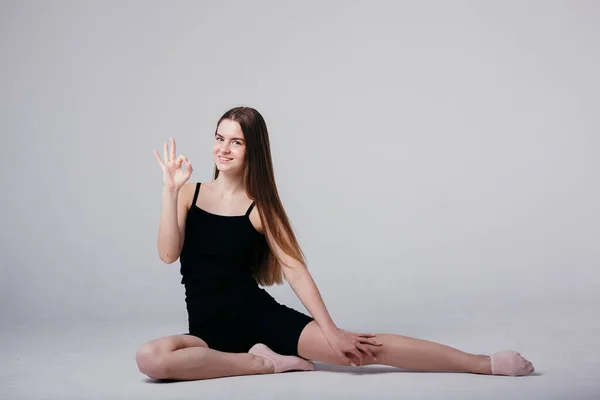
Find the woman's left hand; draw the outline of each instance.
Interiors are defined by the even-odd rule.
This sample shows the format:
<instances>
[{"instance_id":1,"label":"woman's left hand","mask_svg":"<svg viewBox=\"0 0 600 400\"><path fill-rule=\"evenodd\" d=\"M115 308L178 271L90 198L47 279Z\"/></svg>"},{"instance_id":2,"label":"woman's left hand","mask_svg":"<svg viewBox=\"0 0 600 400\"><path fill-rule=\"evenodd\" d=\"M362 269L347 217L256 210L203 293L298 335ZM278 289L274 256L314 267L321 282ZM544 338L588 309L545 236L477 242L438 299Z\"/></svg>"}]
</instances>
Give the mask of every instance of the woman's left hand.
<instances>
[{"instance_id":1,"label":"woman's left hand","mask_svg":"<svg viewBox=\"0 0 600 400\"><path fill-rule=\"evenodd\" d=\"M359 365L363 365L363 353L372 358L377 360L371 346L380 347L382 344L374 339L375 335L371 334L356 333L348 332L338 328L336 328L324 334L330 346L338 356L342 360L346 362L350 365L356 366L352 357L357 358Z\"/></svg>"}]
</instances>

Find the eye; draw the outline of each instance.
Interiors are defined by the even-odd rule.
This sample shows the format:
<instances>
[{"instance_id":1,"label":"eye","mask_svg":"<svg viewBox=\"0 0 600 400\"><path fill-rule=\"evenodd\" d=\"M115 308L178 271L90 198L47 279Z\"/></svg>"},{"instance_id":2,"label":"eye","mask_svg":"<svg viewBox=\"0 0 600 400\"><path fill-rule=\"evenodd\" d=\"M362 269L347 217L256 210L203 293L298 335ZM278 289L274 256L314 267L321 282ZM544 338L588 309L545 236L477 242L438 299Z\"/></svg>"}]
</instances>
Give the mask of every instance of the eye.
<instances>
[{"instance_id":1,"label":"eye","mask_svg":"<svg viewBox=\"0 0 600 400\"><path fill-rule=\"evenodd\" d=\"M241 145L241 142L238 141L234 141L234 143L238 143L236 144Z\"/></svg>"},{"instance_id":2,"label":"eye","mask_svg":"<svg viewBox=\"0 0 600 400\"><path fill-rule=\"evenodd\" d=\"M223 139L220 137L216 137L217 142L218 141Z\"/></svg>"}]
</instances>

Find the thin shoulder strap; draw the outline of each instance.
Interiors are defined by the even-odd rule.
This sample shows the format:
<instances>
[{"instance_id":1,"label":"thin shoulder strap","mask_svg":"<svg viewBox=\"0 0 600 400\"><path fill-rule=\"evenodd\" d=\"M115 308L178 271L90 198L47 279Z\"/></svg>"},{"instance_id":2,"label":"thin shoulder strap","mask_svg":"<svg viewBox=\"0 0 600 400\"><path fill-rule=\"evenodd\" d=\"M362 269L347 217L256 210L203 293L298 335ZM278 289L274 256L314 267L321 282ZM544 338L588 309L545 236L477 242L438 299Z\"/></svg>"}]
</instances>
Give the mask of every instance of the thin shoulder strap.
<instances>
[{"instance_id":1,"label":"thin shoulder strap","mask_svg":"<svg viewBox=\"0 0 600 400\"><path fill-rule=\"evenodd\" d=\"M255 204L254 200L251 205L249 207L245 215L247 217L248 217L255 205Z\"/></svg>"},{"instance_id":2,"label":"thin shoulder strap","mask_svg":"<svg viewBox=\"0 0 600 400\"><path fill-rule=\"evenodd\" d=\"M197 182L197 183L194 196L193 198L192 205L195 205L197 200L198 195L201 183L199 182Z\"/></svg>"}]
</instances>

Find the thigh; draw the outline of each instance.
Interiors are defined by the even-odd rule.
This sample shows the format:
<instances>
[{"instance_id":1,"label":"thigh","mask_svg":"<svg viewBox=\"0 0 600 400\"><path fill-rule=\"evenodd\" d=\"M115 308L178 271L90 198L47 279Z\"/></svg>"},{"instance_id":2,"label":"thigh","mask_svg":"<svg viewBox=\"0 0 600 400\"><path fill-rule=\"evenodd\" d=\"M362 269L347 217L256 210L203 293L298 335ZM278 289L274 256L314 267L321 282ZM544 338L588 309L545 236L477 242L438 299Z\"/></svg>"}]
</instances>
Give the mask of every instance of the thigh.
<instances>
[{"instance_id":1,"label":"thigh","mask_svg":"<svg viewBox=\"0 0 600 400\"><path fill-rule=\"evenodd\" d=\"M140 351L147 352L169 352L184 348L193 347L209 347L205 341L199 337L189 334L180 334L176 335L171 335L154 339L144 344L140 349Z\"/></svg>"},{"instance_id":2,"label":"thigh","mask_svg":"<svg viewBox=\"0 0 600 400\"><path fill-rule=\"evenodd\" d=\"M340 360L338 356L333 352L316 321L313 322L309 323L301 333L298 344L298 352L300 356L308 360L340 365L348 365L344 360Z\"/></svg>"},{"instance_id":3,"label":"thigh","mask_svg":"<svg viewBox=\"0 0 600 400\"><path fill-rule=\"evenodd\" d=\"M257 342L252 331L242 324L237 326L231 325L224 326L222 325L216 325L199 329L193 334L201 336L208 345L209 348L222 352L233 353L247 353L250 348Z\"/></svg>"},{"instance_id":4,"label":"thigh","mask_svg":"<svg viewBox=\"0 0 600 400\"><path fill-rule=\"evenodd\" d=\"M208 347L207 343L202 338L187 334L180 335L172 335L154 339L142 345L138 350L135 357L138 367L141 371L150 376L155 376L161 368L162 361L167 354L180 349L194 347Z\"/></svg>"},{"instance_id":5,"label":"thigh","mask_svg":"<svg viewBox=\"0 0 600 400\"><path fill-rule=\"evenodd\" d=\"M215 316L203 318L195 324L189 327L190 333L203 339L211 349L231 353L246 353L256 342L256 337L254 329L253 314L246 306L233 309L229 309Z\"/></svg>"},{"instance_id":6,"label":"thigh","mask_svg":"<svg viewBox=\"0 0 600 400\"><path fill-rule=\"evenodd\" d=\"M301 333L313 318L287 306L275 302L259 307L255 314L256 318L254 322L255 330L258 343L263 343L277 353L284 355L289 355L298 356L298 344Z\"/></svg>"},{"instance_id":7,"label":"thigh","mask_svg":"<svg viewBox=\"0 0 600 400\"><path fill-rule=\"evenodd\" d=\"M164 360L168 354L180 349L195 347L208 347L207 343L202 339L192 335L186 334L180 335L172 335L154 339L142 345L138 350L135 357L138 368L141 372L151 377L165 376L165 367Z\"/></svg>"}]
</instances>

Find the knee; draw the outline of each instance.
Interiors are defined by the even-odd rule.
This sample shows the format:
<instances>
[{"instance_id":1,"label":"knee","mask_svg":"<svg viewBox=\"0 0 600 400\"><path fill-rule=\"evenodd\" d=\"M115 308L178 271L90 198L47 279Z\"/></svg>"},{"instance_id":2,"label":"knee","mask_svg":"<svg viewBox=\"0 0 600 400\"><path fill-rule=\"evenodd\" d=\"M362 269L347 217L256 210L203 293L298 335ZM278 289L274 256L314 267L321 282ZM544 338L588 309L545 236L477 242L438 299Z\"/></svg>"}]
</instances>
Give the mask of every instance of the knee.
<instances>
[{"instance_id":1,"label":"knee","mask_svg":"<svg viewBox=\"0 0 600 400\"><path fill-rule=\"evenodd\" d=\"M136 361L139 371L148 376L155 379L167 379L168 373L166 367L164 350L152 344L148 343L139 348L136 354Z\"/></svg>"},{"instance_id":2,"label":"knee","mask_svg":"<svg viewBox=\"0 0 600 400\"><path fill-rule=\"evenodd\" d=\"M378 346L369 346L370 351L373 353L373 357L369 354L364 354L364 358L363 360L365 365L377 364L381 364L382 363L382 359L384 359L386 354L386 350L385 346L380 347Z\"/></svg>"}]
</instances>

